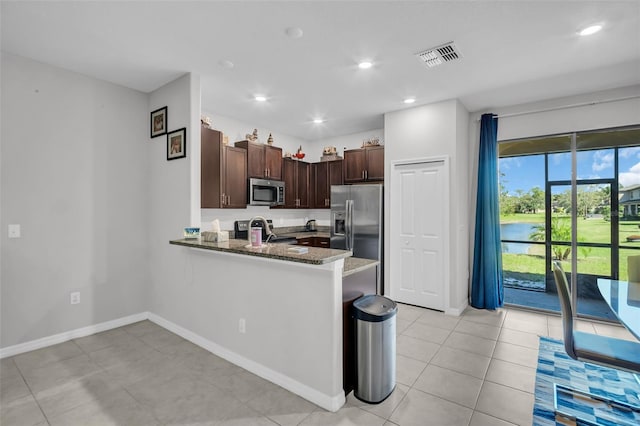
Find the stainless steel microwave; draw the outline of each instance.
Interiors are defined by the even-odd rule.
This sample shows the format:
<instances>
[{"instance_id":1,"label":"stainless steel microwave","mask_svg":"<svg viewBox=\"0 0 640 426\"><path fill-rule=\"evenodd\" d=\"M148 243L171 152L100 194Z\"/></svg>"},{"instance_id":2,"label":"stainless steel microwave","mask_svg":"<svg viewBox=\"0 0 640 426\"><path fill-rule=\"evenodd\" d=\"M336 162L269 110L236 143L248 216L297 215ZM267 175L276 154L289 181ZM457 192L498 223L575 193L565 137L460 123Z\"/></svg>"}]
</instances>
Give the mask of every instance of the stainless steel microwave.
<instances>
[{"instance_id":1,"label":"stainless steel microwave","mask_svg":"<svg viewBox=\"0 0 640 426\"><path fill-rule=\"evenodd\" d=\"M283 181L251 178L249 181L248 192L250 205L258 205L275 206L284 205L285 199L285 185Z\"/></svg>"}]
</instances>

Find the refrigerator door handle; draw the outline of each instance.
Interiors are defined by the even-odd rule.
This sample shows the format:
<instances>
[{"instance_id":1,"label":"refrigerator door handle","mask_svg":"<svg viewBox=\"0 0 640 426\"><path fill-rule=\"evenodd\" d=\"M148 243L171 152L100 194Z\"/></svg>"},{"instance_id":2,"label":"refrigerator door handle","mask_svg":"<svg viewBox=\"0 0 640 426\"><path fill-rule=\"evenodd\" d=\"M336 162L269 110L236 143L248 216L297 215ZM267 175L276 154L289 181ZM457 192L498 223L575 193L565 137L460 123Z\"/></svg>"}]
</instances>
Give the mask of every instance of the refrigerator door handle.
<instances>
[{"instance_id":1,"label":"refrigerator door handle","mask_svg":"<svg viewBox=\"0 0 640 426\"><path fill-rule=\"evenodd\" d=\"M353 242L354 244L353 237L354 237L353 232L353 200L346 200L346 225L345 227L346 233L345 237L346 241L346 246L347 250L353 250Z\"/></svg>"}]
</instances>

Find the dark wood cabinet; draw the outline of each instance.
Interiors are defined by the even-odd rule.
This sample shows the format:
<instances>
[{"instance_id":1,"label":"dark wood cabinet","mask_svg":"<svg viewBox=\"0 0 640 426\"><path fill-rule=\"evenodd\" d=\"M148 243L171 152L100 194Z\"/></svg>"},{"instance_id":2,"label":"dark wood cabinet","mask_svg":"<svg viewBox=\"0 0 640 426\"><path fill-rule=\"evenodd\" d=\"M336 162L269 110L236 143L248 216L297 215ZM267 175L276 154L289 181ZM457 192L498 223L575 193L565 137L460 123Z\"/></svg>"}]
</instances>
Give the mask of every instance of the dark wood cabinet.
<instances>
[{"instance_id":1,"label":"dark wood cabinet","mask_svg":"<svg viewBox=\"0 0 640 426\"><path fill-rule=\"evenodd\" d=\"M202 127L201 132L201 208L246 208L247 202L247 153L245 149L227 146L222 143L222 132Z\"/></svg>"},{"instance_id":2,"label":"dark wood cabinet","mask_svg":"<svg viewBox=\"0 0 640 426\"><path fill-rule=\"evenodd\" d=\"M310 164L305 162L286 158L282 160L282 169L283 179L285 183L285 203L284 208L310 208L310 203L311 199L309 195L310 179Z\"/></svg>"},{"instance_id":3,"label":"dark wood cabinet","mask_svg":"<svg viewBox=\"0 0 640 426\"><path fill-rule=\"evenodd\" d=\"M312 191L313 199L312 208L330 208L331 185L341 185L344 183L343 176L343 160L338 160L334 161L327 161L312 164Z\"/></svg>"},{"instance_id":4,"label":"dark wood cabinet","mask_svg":"<svg viewBox=\"0 0 640 426\"><path fill-rule=\"evenodd\" d=\"M344 183L353 183L373 181L380 181L384 180L384 146L368 146L362 149L348 150L344 151Z\"/></svg>"},{"instance_id":5,"label":"dark wood cabinet","mask_svg":"<svg viewBox=\"0 0 640 426\"><path fill-rule=\"evenodd\" d=\"M282 150L281 148L263 144L250 142L246 140L235 142L235 147L246 149L247 155L247 174L249 178L268 178L276 180L283 180L282 169Z\"/></svg>"},{"instance_id":6,"label":"dark wood cabinet","mask_svg":"<svg viewBox=\"0 0 640 426\"><path fill-rule=\"evenodd\" d=\"M297 245L301 245L313 247L330 248L330 238L313 236L314 237L306 237L297 239Z\"/></svg>"}]
</instances>

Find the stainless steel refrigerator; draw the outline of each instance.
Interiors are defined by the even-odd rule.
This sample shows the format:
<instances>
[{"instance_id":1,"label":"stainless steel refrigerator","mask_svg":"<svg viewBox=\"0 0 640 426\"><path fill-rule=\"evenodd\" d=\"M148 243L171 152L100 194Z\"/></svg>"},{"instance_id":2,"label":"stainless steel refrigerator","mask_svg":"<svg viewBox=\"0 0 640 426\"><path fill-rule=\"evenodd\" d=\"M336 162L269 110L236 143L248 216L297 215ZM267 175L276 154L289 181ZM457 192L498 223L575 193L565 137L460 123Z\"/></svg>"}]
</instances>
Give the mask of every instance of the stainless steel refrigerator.
<instances>
[{"instance_id":1,"label":"stainless steel refrigerator","mask_svg":"<svg viewBox=\"0 0 640 426\"><path fill-rule=\"evenodd\" d=\"M331 248L347 250L352 250L354 257L373 259L380 261L378 272L377 293L382 295L383 282L383 185L370 184L372 185L332 185L331 190Z\"/></svg>"}]
</instances>

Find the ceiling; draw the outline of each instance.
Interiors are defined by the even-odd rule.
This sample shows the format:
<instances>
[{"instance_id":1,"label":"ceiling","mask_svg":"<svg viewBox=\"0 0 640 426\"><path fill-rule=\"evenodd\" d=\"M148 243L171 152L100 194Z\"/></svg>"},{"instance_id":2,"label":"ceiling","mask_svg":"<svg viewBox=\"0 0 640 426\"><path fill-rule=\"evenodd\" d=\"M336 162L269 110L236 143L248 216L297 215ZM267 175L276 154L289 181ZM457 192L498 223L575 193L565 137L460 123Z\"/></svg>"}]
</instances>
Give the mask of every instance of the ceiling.
<instances>
[{"instance_id":1,"label":"ceiling","mask_svg":"<svg viewBox=\"0 0 640 426\"><path fill-rule=\"evenodd\" d=\"M470 112L534 101L640 84L640 1L362 1L234 2L140 1L43 2L1 1L1 42L2 50L148 93L189 71L202 76L202 110L243 121L257 127L310 141L383 127L383 113L458 97ZM414 56L417 52L454 41L463 58L429 69ZM579 37L577 30L594 23L602 23L603 31L588 37ZM285 31L294 26L303 30L302 38L290 38ZM360 70L356 63L366 59L373 62L372 69ZM417 99L411 107L401 102L409 95ZM261 103L254 101L255 94L265 95L269 100ZM311 121L318 117L327 120L320 125ZM222 65L223 61L233 62L233 69Z\"/></svg>"}]
</instances>

